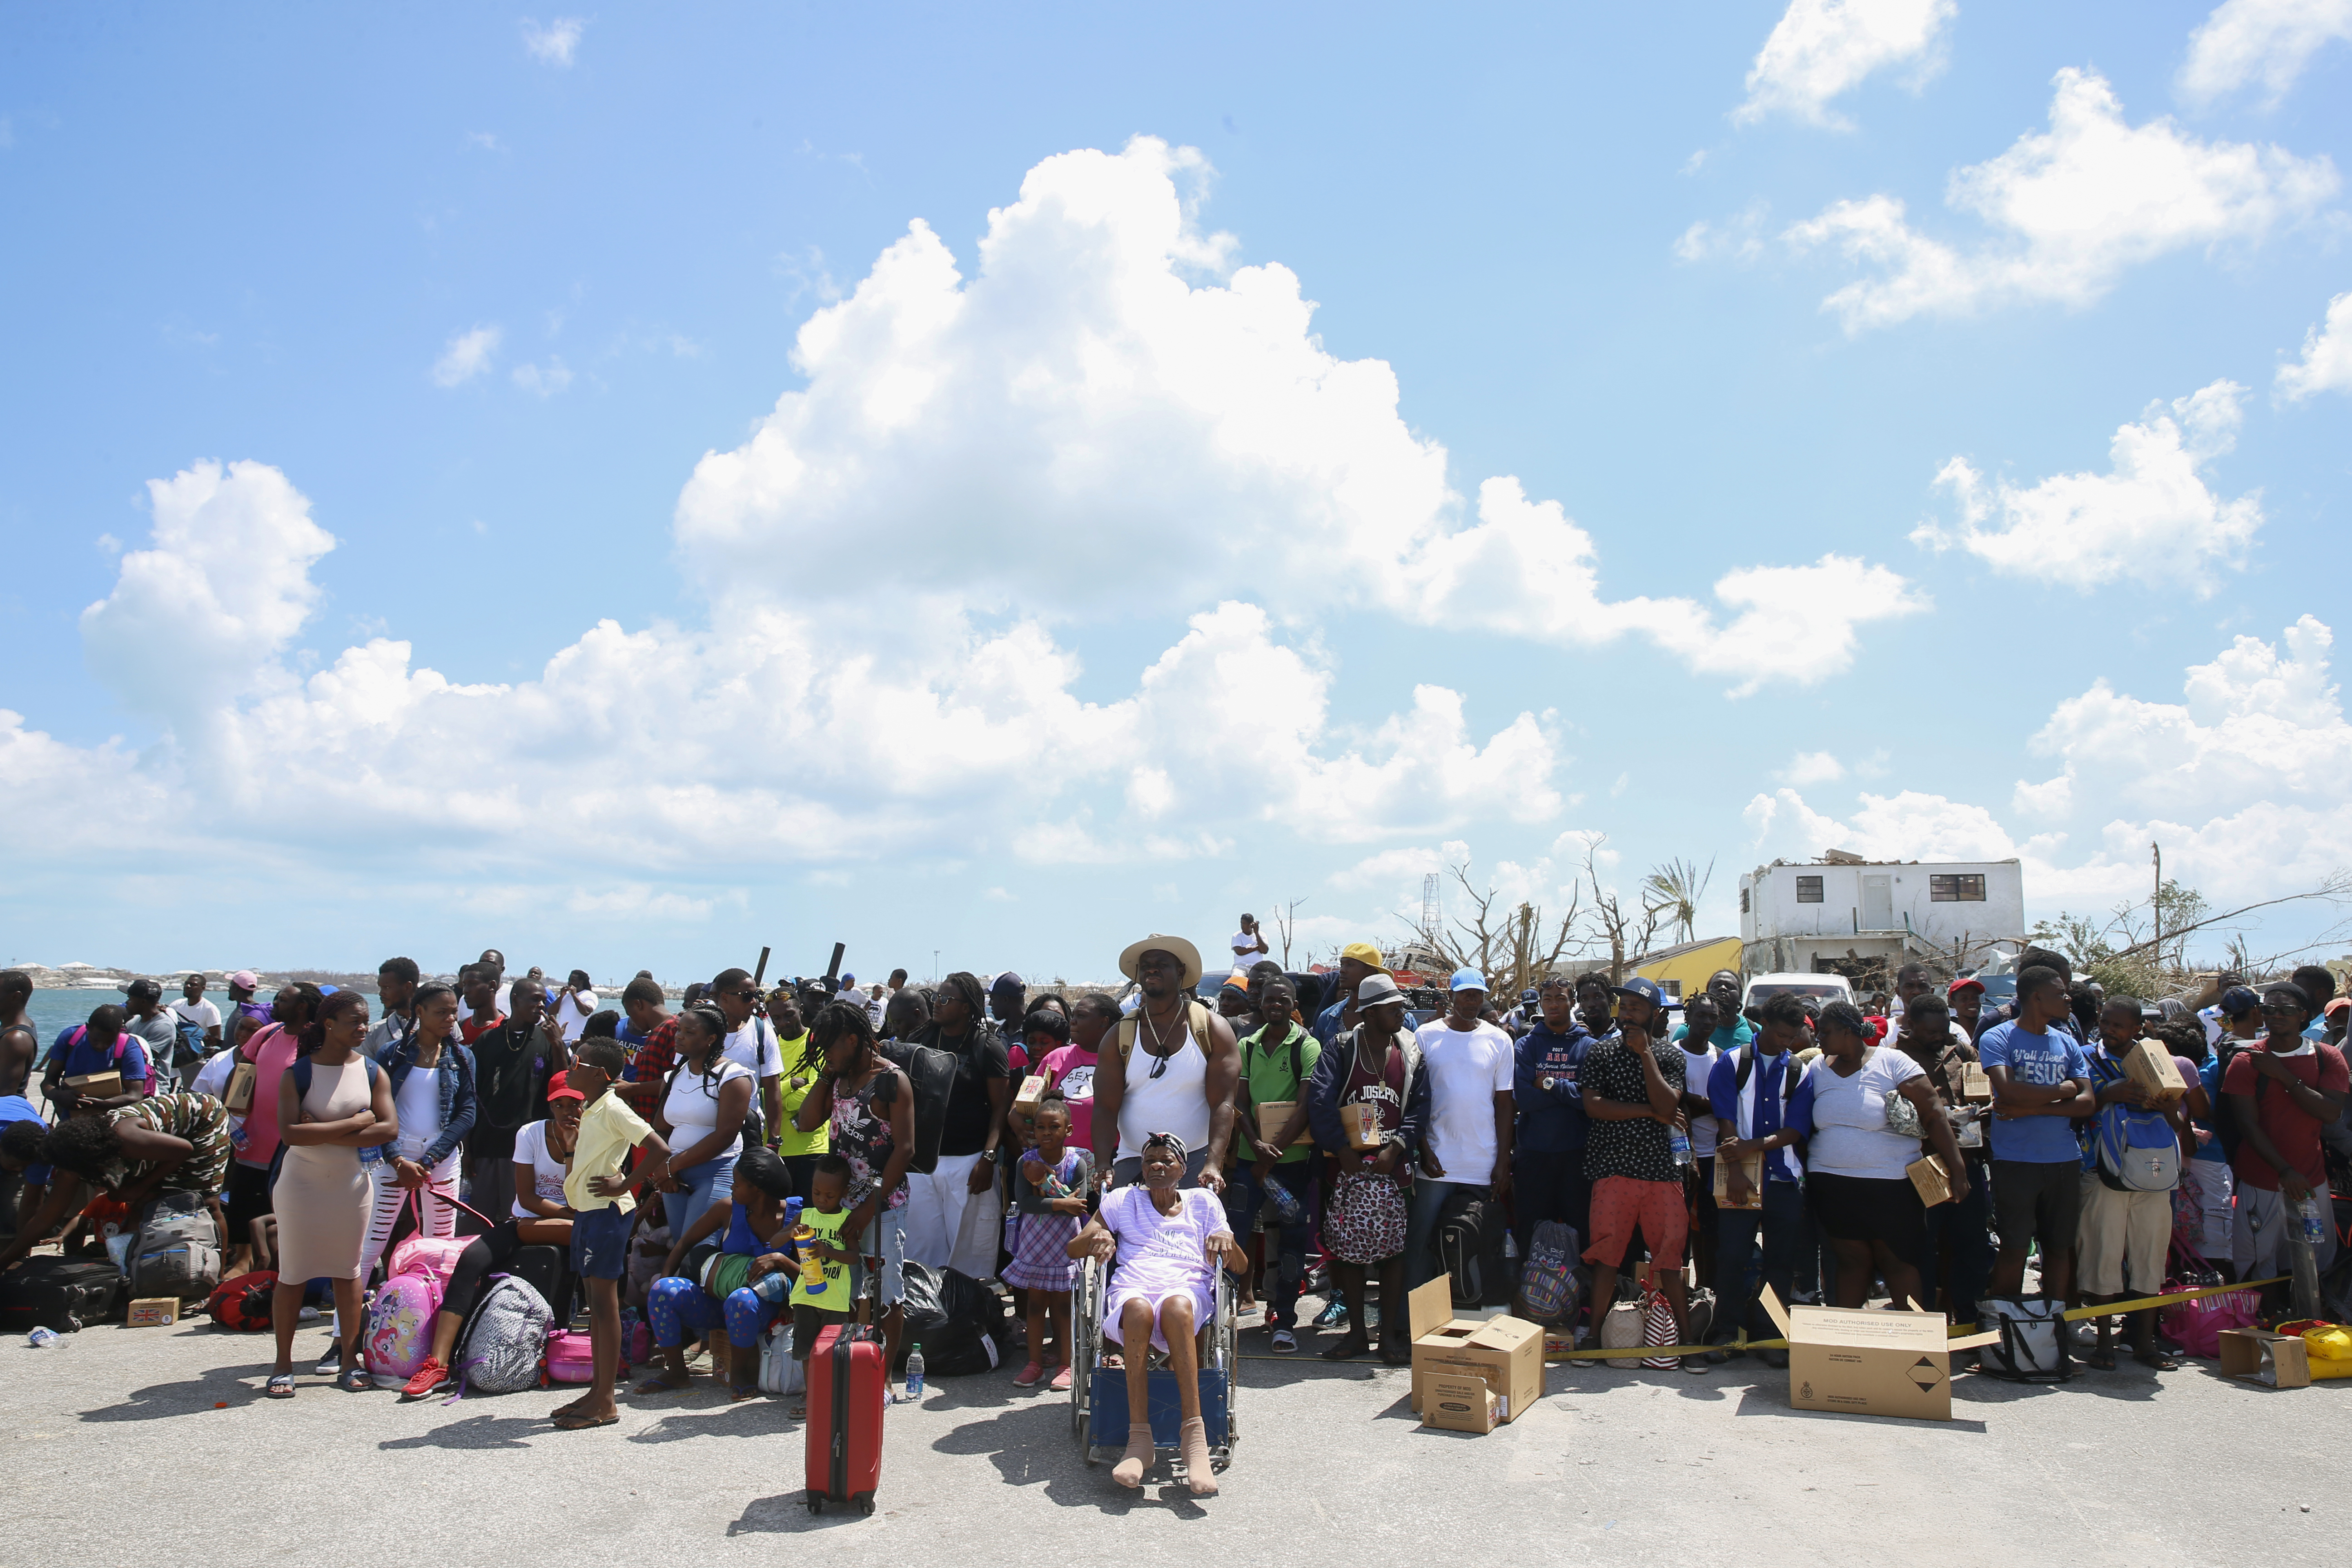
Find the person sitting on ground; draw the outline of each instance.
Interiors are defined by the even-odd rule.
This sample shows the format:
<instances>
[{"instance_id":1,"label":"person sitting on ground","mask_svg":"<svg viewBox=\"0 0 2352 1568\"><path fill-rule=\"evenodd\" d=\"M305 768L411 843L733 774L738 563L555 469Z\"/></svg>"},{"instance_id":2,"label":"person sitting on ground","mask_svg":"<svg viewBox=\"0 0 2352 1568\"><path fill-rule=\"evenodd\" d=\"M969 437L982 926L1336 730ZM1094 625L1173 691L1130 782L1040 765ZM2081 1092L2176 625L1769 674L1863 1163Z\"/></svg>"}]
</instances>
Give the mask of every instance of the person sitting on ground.
<instances>
[{"instance_id":1,"label":"person sitting on ground","mask_svg":"<svg viewBox=\"0 0 2352 1568\"><path fill-rule=\"evenodd\" d=\"M1817 1025L1822 1058L1800 1087L1791 1120L1811 1127L1806 1153L1808 1195L1815 1220L1830 1238L1836 1259L1836 1306L1855 1310L1866 1305L1874 1278L1884 1278L1894 1305L1926 1310L1918 1267L1926 1248L1925 1208L1906 1169L1920 1157L1920 1135L1894 1131L1888 1111L1897 1095L1907 1103L1946 1170L1954 1198L1966 1199L1969 1181L1948 1119L1924 1068L1902 1050L1872 1044L1875 1032L1853 1003L1835 999L1822 1006Z\"/></svg>"},{"instance_id":2,"label":"person sitting on ground","mask_svg":"<svg viewBox=\"0 0 2352 1568\"><path fill-rule=\"evenodd\" d=\"M617 1039L586 1038L582 1043L566 1074L566 1087L582 1092L586 1101L565 1187L566 1203L574 1212L570 1257L574 1276L583 1282L589 1306L593 1373L588 1392L551 1414L557 1430L575 1430L615 1423L619 1416L614 1395L622 1352L618 1294L635 1205L635 1189L667 1173L669 1149L659 1134L610 1089L628 1060ZM632 1148L643 1148L646 1155L632 1176L623 1169Z\"/></svg>"},{"instance_id":3,"label":"person sitting on ground","mask_svg":"<svg viewBox=\"0 0 2352 1568\"><path fill-rule=\"evenodd\" d=\"M2099 1109L2084 1157L2075 1279L2085 1306L2156 1294L2162 1287L2173 1225L2173 1186L2149 1190L2126 1186L2102 1159L2100 1150L2106 1142L2123 1142L2121 1125L2137 1112L2158 1111L2181 1148L2184 1166L2192 1142L2182 1104L2158 1105L2126 1073L2120 1058L2142 1037L2142 1009L2137 998L2117 996L2104 1000L2097 1019L2099 1040L2087 1056ZM2176 1370L2179 1362L2157 1342L2156 1308L2128 1313L2135 1359L2158 1371ZM2102 1314L2095 1320L2096 1343L2086 1359L2095 1370L2113 1370L2116 1363L2111 1342L2113 1318ZM2175 1059L2187 1082L2196 1082L2193 1065Z\"/></svg>"},{"instance_id":4,"label":"person sitting on ground","mask_svg":"<svg viewBox=\"0 0 2352 1568\"><path fill-rule=\"evenodd\" d=\"M2233 1116L2240 1134L2233 1160L2236 1202L2232 1252L2238 1279L2255 1281L2288 1271L2285 1241L2294 1211L2315 1194L2322 1218L2315 1264L2323 1271L2331 1267L2336 1249L2335 1226L2328 1222L2328 1192L2321 1130L2338 1124L2344 1116L2348 1087L2346 1058L2339 1048L2303 1037L2312 1016L2308 997L2294 984L2273 984L2263 991L2262 1014L2269 1032L2258 1047L2239 1051L2229 1064L2222 1083L2227 1115Z\"/></svg>"},{"instance_id":5,"label":"person sitting on ground","mask_svg":"<svg viewBox=\"0 0 2352 1568\"><path fill-rule=\"evenodd\" d=\"M1091 1150L1072 1142L1068 1103L1058 1091L1047 1090L1028 1120L1027 1133L1031 1145L1016 1166L1014 1193L1017 1219L1012 1261L1003 1269L1003 1282L1025 1294L1029 1361L1014 1380L1017 1386L1033 1387L1045 1374L1044 1352L1049 1324L1055 1342L1057 1369L1051 1388L1066 1392L1071 1384L1070 1295L1077 1271L1067 1249L1087 1217L1093 1176Z\"/></svg>"},{"instance_id":6,"label":"person sitting on ground","mask_svg":"<svg viewBox=\"0 0 2352 1568\"><path fill-rule=\"evenodd\" d=\"M10 1123L11 1141L0 1147L0 1163L21 1173L50 1166L41 1201L18 1226L14 1240L0 1252L0 1269L10 1267L67 1221L81 1194L79 1183L56 1177L57 1171L79 1177L124 1205L134 1229L145 1204L167 1192L198 1196L212 1215L226 1251L228 1232L217 1193L230 1156L226 1113L218 1100L175 1090L117 1109L67 1117L53 1130L22 1119ZM37 1145L25 1128L39 1129Z\"/></svg>"},{"instance_id":7,"label":"person sitting on ground","mask_svg":"<svg viewBox=\"0 0 2352 1568\"><path fill-rule=\"evenodd\" d=\"M1392 1367L1410 1363L1410 1332L1405 1294L1405 1246L1409 1212L1404 1191L1430 1112L1431 1091L1418 1042L1404 1026L1404 998L1389 973L1372 971L1359 985L1355 1025L1319 1055L1307 1095L1308 1121L1318 1146L1330 1160L1332 1181L1322 1227L1331 1273L1348 1310L1348 1331L1339 1342L1321 1352L1326 1360L1347 1360L1370 1351L1366 1302L1367 1270L1380 1271L1382 1361ZM1346 1107L1364 1105L1378 1129L1378 1152L1360 1149L1342 1122Z\"/></svg>"},{"instance_id":8,"label":"person sitting on ground","mask_svg":"<svg viewBox=\"0 0 2352 1568\"><path fill-rule=\"evenodd\" d=\"M1654 981L1636 976L1610 993L1617 1012L1616 1028L1591 1045L1584 1062L1582 1100L1589 1119L1585 1169L1592 1183L1591 1211L1592 1232L1582 1258L1593 1266L1591 1301L1595 1328L1614 1300L1618 1275L1637 1228L1650 1250L1652 1270L1673 1310L1678 1344L1688 1316L1682 1264L1688 1226L1682 1169L1675 1158L1671 1132L1680 1116L1686 1057L1655 1033L1664 1015L1664 995ZM1710 1366L1703 1353L1683 1357L1683 1370L1703 1373Z\"/></svg>"},{"instance_id":9,"label":"person sitting on ground","mask_svg":"<svg viewBox=\"0 0 2352 1568\"><path fill-rule=\"evenodd\" d=\"M566 1204L564 1184L584 1102L584 1093L569 1086L567 1074L558 1074L549 1084L547 1119L527 1124L517 1135L512 1215L484 1235L475 1237L459 1258L446 1285L427 1358L403 1390L403 1400L425 1397L446 1385L457 1337L485 1279L506 1270L521 1246L544 1245L569 1249L574 1213Z\"/></svg>"},{"instance_id":10,"label":"person sitting on ground","mask_svg":"<svg viewBox=\"0 0 2352 1568\"><path fill-rule=\"evenodd\" d=\"M756 1146L741 1154L733 1170L730 1203L711 1205L674 1241L650 1295L647 1315L665 1370L637 1385L637 1394L648 1395L684 1389L691 1380L684 1348L689 1332L700 1339L725 1326L725 1347L714 1360L713 1373L727 1381L734 1401L757 1395L759 1336L785 1311L788 1281L761 1282L767 1275L790 1268L791 1227L786 1199L793 1195L788 1168L776 1153ZM715 1237L714 1248L697 1249Z\"/></svg>"},{"instance_id":11,"label":"person sitting on ground","mask_svg":"<svg viewBox=\"0 0 2352 1568\"><path fill-rule=\"evenodd\" d=\"M62 1118L79 1111L103 1111L125 1108L146 1097L152 1068L145 1041L126 1029L127 1010L121 1005L108 1004L94 1009L84 1025L63 1030L51 1048L42 1087L44 1096ZM65 1080L111 1071L120 1074L120 1088L110 1095L88 1094Z\"/></svg>"},{"instance_id":12,"label":"person sitting on ground","mask_svg":"<svg viewBox=\"0 0 2352 1568\"><path fill-rule=\"evenodd\" d=\"M2042 1252L2042 1290L2052 1301L2068 1300L2081 1201L2081 1153L2072 1123L2096 1111L2088 1064L2082 1047L2065 1026L2072 1023L2068 983L2056 970L2038 964L2018 974L2014 1018L1985 1028L1977 1047L1994 1093L1991 1153L1994 1211L2000 1244L1990 1289L1995 1299L2012 1300L2021 1296L2029 1246L2038 1241Z\"/></svg>"},{"instance_id":13,"label":"person sitting on ground","mask_svg":"<svg viewBox=\"0 0 2352 1568\"><path fill-rule=\"evenodd\" d=\"M1187 1168L1187 1140L1174 1133L1151 1132L1141 1140L1139 1183L1117 1189L1066 1249L1074 1259L1092 1256L1112 1266L1101 1327L1106 1339L1120 1345L1129 1393L1129 1433L1127 1451L1112 1475L1121 1487L1137 1488L1156 1450L1150 1422L1149 1346L1165 1352L1178 1387L1181 1418L1181 1448L1192 1493L1205 1496L1216 1491L1201 1404L1197 1330L1210 1321L1213 1310L1215 1269L1221 1265L1236 1271L1246 1264L1215 1194L1198 1188L1179 1190Z\"/></svg>"}]
</instances>

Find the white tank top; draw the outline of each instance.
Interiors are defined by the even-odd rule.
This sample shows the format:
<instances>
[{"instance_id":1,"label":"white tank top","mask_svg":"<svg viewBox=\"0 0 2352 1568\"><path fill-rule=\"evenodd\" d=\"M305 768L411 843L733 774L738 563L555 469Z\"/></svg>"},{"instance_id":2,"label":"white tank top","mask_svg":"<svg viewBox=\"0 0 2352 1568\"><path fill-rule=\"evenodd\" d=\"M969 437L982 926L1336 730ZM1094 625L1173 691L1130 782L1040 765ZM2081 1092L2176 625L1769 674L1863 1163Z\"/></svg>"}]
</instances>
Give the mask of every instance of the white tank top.
<instances>
[{"instance_id":1,"label":"white tank top","mask_svg":"<svg viewBox=\"0 0 2352 1568\"><path fill-rule=\"evenodd\" d=\"M1165 1131L1183 1138L1188 1153L1203 1150L1210 1135L1211 1111L1205 1098L1206 1058L1192 1032L1189 1013L1177 1021L1181 1043L1167 1058L1155 1058L1144 1046L1151 1037L1150 1026L1138 1009L1134 1049L1127 1059L1119 1120L1118 1159L1139 1158L1141 1142L1151 1133Z\"/></svg>"}]
</instances>

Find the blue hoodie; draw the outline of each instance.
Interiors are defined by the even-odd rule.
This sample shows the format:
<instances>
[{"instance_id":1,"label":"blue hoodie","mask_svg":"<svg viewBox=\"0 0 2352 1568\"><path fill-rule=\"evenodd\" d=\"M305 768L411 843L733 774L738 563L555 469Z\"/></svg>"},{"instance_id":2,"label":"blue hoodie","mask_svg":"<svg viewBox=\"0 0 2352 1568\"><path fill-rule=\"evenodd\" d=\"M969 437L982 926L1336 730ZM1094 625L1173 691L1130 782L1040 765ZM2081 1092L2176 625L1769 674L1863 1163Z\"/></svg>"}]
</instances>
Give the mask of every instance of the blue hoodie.
<instances>
[{"instance_id":1,"label":"blue hoodie","mask_svg":"<svg viewBox=\"0 0 2352 1568\"><path fill-rule=\"evenodd\" d=\"M1572 1021L1565 1034L1553 1031L1541 1018L1516 1044L1515 1099L1517 1113L1515 1149L1528 1152L1551 1154L1579 1152L1586 1146L1589 1121L1581 1106L1580 1070L1594 1038L1581 1024ZM1538 1087L1538 1079L1548 1076L1555 1080L1549 1091Z\"/></svg>"}]
</instances>

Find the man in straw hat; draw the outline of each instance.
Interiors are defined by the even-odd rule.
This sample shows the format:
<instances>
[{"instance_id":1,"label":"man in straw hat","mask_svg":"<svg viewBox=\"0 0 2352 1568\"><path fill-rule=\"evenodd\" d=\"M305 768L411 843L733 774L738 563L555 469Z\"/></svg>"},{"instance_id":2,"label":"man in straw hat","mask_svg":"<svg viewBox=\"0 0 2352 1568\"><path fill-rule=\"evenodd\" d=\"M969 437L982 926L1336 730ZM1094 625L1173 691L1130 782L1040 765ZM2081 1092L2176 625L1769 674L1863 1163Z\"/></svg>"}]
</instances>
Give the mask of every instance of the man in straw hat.
<instances>
[{"instance_id":1,"label":"man in straw hat","mask_svg":"<svg viewBox=\"0 0 2352 1568\"><path fill-rule=\"evenodd\" d=\"M1187 1145L1187 1172L1181 1184L1223 1192L1222 1167L1234 1124L1234 1100L1241 1060L1232 1026L1191 994L1202 973L1200 952L1189 940L1155 933L1130 944L1120 956L1121 972L1138 982L1141 995L1135 1013L1118 1023L1115 1049L1102 1050L1096 1071L1093 1129L1097 1169L1111 1172L1110 1186L1128 1184L1139 1179L1142 1142L1155 1131L1178 1134Z\"/></svg>"}]
</instances>

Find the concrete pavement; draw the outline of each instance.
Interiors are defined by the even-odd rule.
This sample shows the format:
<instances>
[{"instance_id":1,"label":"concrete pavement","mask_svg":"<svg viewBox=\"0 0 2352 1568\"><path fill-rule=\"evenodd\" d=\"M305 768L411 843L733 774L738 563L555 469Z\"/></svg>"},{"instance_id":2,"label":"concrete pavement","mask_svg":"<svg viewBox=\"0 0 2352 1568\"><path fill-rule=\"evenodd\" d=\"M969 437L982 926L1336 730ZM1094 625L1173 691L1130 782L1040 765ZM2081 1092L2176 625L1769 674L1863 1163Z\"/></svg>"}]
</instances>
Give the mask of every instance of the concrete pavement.
<instances>
[{"instance_id":1,"label":"concrete pavement","mask_svg":"<svg viewBox=\"0 0 2352 1568\"><path fill-rule=\"evenodd\" d=\"M0 1439L17 1488L16 1540L28 1563L249 1564L287 1552L301 1563L631 1563L705 1565L773 1562L806 1542L830 1568L944 1561L959 1568L1138 1561L1537 1563L1585 1558L1687 1565L1728 1558L1815 1562L1827 1554L1916 1565L2342 1563L2352 1550L2352 1384L2280 1393L2226 1382L2197 1362L2163 1378L2135 1366L2047 1390L1960 1377L1952 1423L1928 1424L1793 1412L1784 1375L1736 1361L1706 1376L1553 1366L1544 1401L1486 1438L1422 1431L1406 1410L1406 1373L1312 1356L1246 1361L1236 1455L1220 1496L1197 1502L1160 1477L1130 1494L1078 1459L1064 1397L1013 1390L1010 1372L940 1383L923 1405L891 1409L877 1515L808 1515L802 1502L803 1433L778 1399L732 1405L704 1379L688 1394L624 1399L619 1426L572 1435L546 1423L569 1389L402 1405L390 1392L346 1395L307 1372L326 1335L307 1324L298 1341L301 1391L292 1402L262 1401L267 1337L226 1334L201 1320L167 1329L93 1328L37 1352L16 1336L0 1344Z\"/></svg>"}]
</instances>

